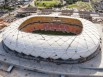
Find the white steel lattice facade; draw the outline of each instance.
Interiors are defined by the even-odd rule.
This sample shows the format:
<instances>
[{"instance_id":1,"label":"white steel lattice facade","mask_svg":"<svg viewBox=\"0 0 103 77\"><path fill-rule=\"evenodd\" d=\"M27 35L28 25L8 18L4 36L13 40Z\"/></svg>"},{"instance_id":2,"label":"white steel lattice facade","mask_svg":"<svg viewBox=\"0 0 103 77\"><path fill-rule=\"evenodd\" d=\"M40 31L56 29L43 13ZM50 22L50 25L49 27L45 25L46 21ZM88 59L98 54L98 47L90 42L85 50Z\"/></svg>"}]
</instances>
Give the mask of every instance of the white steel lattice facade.
<instances>
[{"instance_id":1,"label":"white steel lattice facade","mask_svg":"<svg viewBox=\"0 0 103 77\"><path fill-rule=\"evenodd\" d=\"M84 58L89 56L93 53L95 52L99 45L100 41L99 33L98 32L96 28L93 23L87 20L80 18L73 18L76 19L80 20L83 25L83 29L81 33L81 34L73 36L56 36L52 35L38 34L29 33L21 31L18 30L18 27L26 20L32 17L36 17L34 16L28 16L30 17L26 17L16 21L12 23L11 24L9 27L7 27L3 33L3 41L6 46L12 50L14 50L20 53L23 53L27 55L31 55L36 57L49 58L49 57L53 59L57 59L61 58L61 59L65 60L70 58L75 60L76 59L80 59L78 58L84 57ZM72 18L74 17L62 16L56 16L59 17ZM44 37L45 39L45 40L43 39ZM45 16L44 14L43 16Z\"/></svg>"}]
</instances>

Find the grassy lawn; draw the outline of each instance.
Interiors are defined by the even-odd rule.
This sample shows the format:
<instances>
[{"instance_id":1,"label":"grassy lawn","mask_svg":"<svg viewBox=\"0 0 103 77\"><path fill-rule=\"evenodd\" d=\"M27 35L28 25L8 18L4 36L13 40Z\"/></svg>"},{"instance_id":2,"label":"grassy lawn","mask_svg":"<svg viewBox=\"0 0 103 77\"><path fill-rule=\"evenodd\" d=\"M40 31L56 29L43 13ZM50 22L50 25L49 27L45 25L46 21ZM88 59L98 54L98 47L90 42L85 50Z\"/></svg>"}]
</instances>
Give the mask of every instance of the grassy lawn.
<instances>
[{"instance_id":1,"label":"grassy lawn","mask_svg":"<svg viewBox=\"0 0 103 77\"><path fill-rule=\"evenodd\" d=\"M35 3L37 7L47 7L45 8L54 7L52 6L60 4L62 3L58 0L44 1L46 0L42 1L38 1L38 0L33 3Z\"/></svg>"},{"instance_id":2,"label":"grassy lawn","mask_svg":"<svg viewBox=\"0 0 103 77\"><path fill-rule=\"evenodd\" d=\"M70 31L70 33L59 31L52 31L48 30L50 31L41 30L37 30L32 32L34 33L38 34L36 33L40 34L53 35L65 35L63 36L70 35L77 35L75 33L71 33Z\"/></svg>"},{"instance_id":3,"label":"grassy lawn","mask_svg":"<svg viewBox=\"0 0 103 77\"><path fill-rule=\"evenodd\" d=\"M102 0L91 0L94 2L100 1Z\"/></svg>"},{"instance_id":4,"label":"grassy lawn","mask_svg":"<svg viewBox=\"0 0 103 77\"><path fill-rule=\"evenodd\" d=\"M93 10L89 3L90 2L85 2L79 1L74 4L68 5L67 8L77 8L79 10Z\"/></svg>"}]
</instances>

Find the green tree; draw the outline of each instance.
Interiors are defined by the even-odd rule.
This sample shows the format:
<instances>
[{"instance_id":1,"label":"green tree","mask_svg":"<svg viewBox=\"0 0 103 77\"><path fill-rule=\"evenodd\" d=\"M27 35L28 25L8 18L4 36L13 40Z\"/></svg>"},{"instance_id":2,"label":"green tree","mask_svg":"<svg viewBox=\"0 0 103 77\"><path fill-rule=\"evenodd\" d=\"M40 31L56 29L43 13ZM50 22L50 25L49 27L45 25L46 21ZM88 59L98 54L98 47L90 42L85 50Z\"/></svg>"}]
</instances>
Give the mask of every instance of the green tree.
<instances>
[{"instance_id":1,"label":"green tree","mask_svg":"<svg viewBox=\"0 0 103 77\"><path fill-rule=\"evenodd\" d=\"M71 4L78 1L83 1L81 0L64 0L68 3Z\"/></svg>"}]
</instances>

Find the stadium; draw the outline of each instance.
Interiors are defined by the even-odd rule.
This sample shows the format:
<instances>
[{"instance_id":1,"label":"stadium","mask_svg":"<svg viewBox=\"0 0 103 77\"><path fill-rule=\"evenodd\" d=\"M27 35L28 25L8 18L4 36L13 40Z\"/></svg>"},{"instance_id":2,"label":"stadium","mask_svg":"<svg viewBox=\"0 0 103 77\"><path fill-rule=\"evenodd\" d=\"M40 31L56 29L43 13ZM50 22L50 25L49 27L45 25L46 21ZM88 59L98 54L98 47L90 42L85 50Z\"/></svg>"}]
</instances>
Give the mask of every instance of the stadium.
<instances>
[{"instance_id":1,"label":"stadium","mask_svg":"<svg viewBox=\"0 0 103 77\"><path fill-rule=\"evenodd\" d=\"M63 16L43 15L34 15L32 16L26 17L18 20L12 23L11 24L10 26L5 29L2 35L3 39L2 43L3 45L4 50L8 53L14 53L16 57L17 56L21 58L25 58L26 59L39 61L50 62L58 64L75 64L84 62L89 60L96 56L99 52L96 50L100 48L100 36L96 28L93 23L85 19L72 17L67 16Z\"/></svg>"}]
</instances>

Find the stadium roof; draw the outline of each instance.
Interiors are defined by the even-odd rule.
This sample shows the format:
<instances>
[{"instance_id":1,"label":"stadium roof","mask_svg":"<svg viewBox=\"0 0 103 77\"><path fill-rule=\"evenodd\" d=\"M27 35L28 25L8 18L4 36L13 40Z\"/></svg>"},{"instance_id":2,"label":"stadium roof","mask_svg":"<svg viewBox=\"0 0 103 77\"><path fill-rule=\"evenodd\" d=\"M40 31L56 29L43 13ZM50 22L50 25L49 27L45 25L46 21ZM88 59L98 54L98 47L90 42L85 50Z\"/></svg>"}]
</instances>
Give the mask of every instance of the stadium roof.
<instances>
[{"instance_id":1,"label":"stadium roof","mask_svg":"<svg viewBox=\"0 0 103 77\"><path fill-rule=\"evenodd\" d=\"M80 18L76 18L64 16L56 16L56 17L70 18L80 20L83 25L83 30L81 34L80 35L72 36L56 36L52 35L38 34L28 33L21 31L18 30L18 27L26 20L32 17L35 17L39 15L34 15L36 16L31 16L23 18L14 22L8 27L7 28L3 33L3 41L4 43L7 47L20 53L25 53L23 54L31 55L37 57L39 56L45 58L49 58L49 57L54 59L58 59L60 58L65 60L66 59L70 58L75 60L76 59L80 59L78 58L84 57L84 58L89 56L95 52L99 45L100 39L99 34L96 28L93 23L87 20ZM45 15L42 16L51 17L55 17L55 16ZM30 23L29 21L28 23Z\"/></svg>"}]
</instances>

